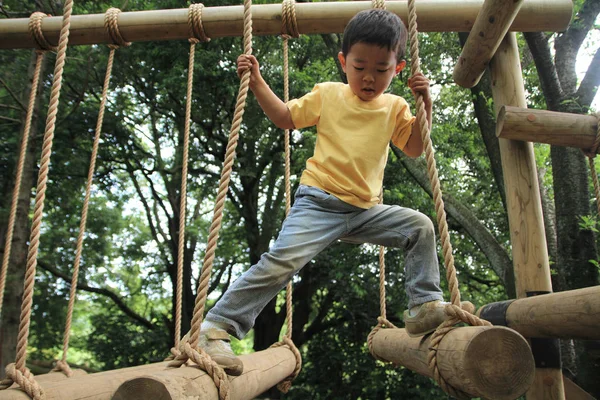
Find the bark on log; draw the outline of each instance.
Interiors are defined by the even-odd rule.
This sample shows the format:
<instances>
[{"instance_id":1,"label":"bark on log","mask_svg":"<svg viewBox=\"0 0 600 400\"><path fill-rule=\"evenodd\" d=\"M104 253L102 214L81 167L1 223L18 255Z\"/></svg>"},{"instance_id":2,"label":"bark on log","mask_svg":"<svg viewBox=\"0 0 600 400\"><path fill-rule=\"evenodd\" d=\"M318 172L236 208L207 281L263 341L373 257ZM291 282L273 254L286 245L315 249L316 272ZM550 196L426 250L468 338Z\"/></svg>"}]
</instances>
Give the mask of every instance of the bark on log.
<instances>
[{"instance_id":1,"label":"bark on log","mask_svg":"<svg viewBox=\"0 0 600 400\"><path fill-rule=\"evenodd\" d=\"M598 127L598 120L595 116L556 112L552 111L530 109L508 106L503 106L499 112L496 131L498 138L551 144L552 145L590 149L595 141Z\"/></svg>"},{"instance_id":2,"label":"bark on log","mask_svg":"<svg viewBox=\"0 0 600 400\"><path fill-rule=\"evenodd\" d=\"M219 399L218 393L212 378L203 371L194 367L171 369L130 380L121 385L111 400L144 400L148 399L159 400L193 399L198 400L215 400ZM229 377L230 383L230 400L252 399L279 383L293 372L296 361L292 352L286 347L279 347L244 356L244 373L236 377Z\"/></svg>"},{"instance_id":3,"label":"bark on log","mask_svg":"<svg viewBox=\"0 0 600 400\"><path fill-rule=\"evenodd\" d=\"M515 330L525 337L532 338L595 339L600 339L600 286L547 294L514 300L510 302L492 303L482 307L478 312L481 317L493 323L503 325Z\"/></svg>"},{"instance_id":4,"label":"bark on log","mask_svg":"<svg viewBox=\"0 0 600 400\"><path fill-rule=\"evenodd\" d=\"M119 29L125 40L132 42L162 40L185 40L189 38L187 9L178 9L128 12L120 13L118 19ZM342 1L334 2L296 3L296 18L299 32L303 34L341 33L349 20L358 12L372 7L371 1ZM418 0L419 31L470 31L483 2L475 0L460 2L453 0ZM514 31L564 31L568 26L572 13L572 4L570 0L526 0L510 29ZM207 35L212 38L228 36L243 36L243 6L223 6L218 7L205 7L202 12L203 25ZM71 20L69 45L110 43L110 39L104 27L104 14L74 15ZM28 32L29 18L0 20L0 48L32 48L36 45ZM253 35L280 35L282 31L281 4L252 5L253 21ZM49 43L56 44L62 23L62 17L48 17L42 21L42 30ZM407 3L390 1L386 8L407 21Z\"/></svg>"},{"instance_id":5,"label":"bark on log","mask_svg":"<svg viewBox=\"0 0 600 400\"><path fill-rule=\"evenodd\" d=\"M476 397L513 400L523 394L533 382L535 369L533 358L527 341L516 332L504 327L464 327L452 330L441 341L437 352L438 366L441 375L453 387ZM410 338L404 329L380 329L373 338L373 351L380 357L406 367L425 376L432 377L427 361L431 336Z\"/></svg>"},{"instance_id":6,"label":"bark on log","mask_svg":"<svg viewBox=\"0 0 600 400\"><path fill-rule=\"evenodd\" d=\"M489 63L516 16L523 3L523 0L515 0L511 1L499 0L485 0L454 69L453 76L455 82L459 85L466 88L471 88L477 84L481 78Z\"/></svg>"}]
</instances>

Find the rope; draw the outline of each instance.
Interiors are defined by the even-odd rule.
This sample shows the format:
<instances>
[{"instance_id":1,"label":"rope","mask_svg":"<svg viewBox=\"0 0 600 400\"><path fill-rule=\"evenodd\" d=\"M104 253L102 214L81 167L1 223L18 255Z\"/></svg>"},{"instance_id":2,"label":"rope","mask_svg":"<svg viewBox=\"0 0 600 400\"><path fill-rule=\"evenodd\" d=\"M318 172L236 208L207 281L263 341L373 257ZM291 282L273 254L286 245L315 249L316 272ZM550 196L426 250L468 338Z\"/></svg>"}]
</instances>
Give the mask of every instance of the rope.
<instances>
[{"instance_id":1,"label":"rope","mask_svg":"<svg viewBox=\"0 0 600 400\"><path fill-rule=\"evenodd\" d=\"M598 215L600 215L600 186L598 178L595 167L594 159L600 146L600 112L596 112L598 113L593 114L597 120L597 132L596 137L592 146L589 150L582 152L588 157L588 161L593 184L596 201Z\"/></svg>"},{"instance_id":2,"label":"rope","mask_svg":"<svg viewBox=\"0 0 600 400\"><path fill-rule=\"evenodd\" d=\"M79 231L76 248L76 253L73 270L65 329L63 337L63 351L61 360L57 362L57 364L53 371L63 371L67 377L71 377L73 373L69 366L67 359L69 347L70 334L78 281L84 238L86 230L87 220L92 186L96 163L108 93L114 60L115 50L119 48L119 44L109 44L109 54L99 109L88 173ZM113 8L106 10L104 24L111 38L120 37L118 33L117 17L120 10ZM124 45L128 47L129 43L120 41Z\"/></svg>"},{"instance_id":3,"label":"rope","mask_svg":"<svg viewBox=\"0 0 600 400\"><path fill-rule=\"evenodd\" d=\"M0 271L0 316L2 311L6 279L10 258L18 204L18 199L21 186L25 160L29 139L31 129L31 125L43 62L46 51L51 49L51 46L46 42L41 44L36 52L35 66L23 132L18 162L16 169L15 185L13 190L11 206L5 241L3 260ZM41 20L46 17L45 13L35 12L30 16L29 29L31 36L35 38L38 33L42 38L45 42L41 29ZM44 44L49 45L43 48ZM40 41L35 41L40 45Z\"/></svg>"},{"instance_id":4,"label":"rope","mask_svg":"<svg viewBox=\"0 0 600 400\"><path fill-rule=\"evenodd\" d=\"M286 286L286 333L280 342L276 342L271 347L287 346L293 353L296 359L296 364L293 372L276 386L283 393L287 393L291 387L293 381L298 375L302 368L302 356L292 340L293 324L293 286L291 280ZM282 5L282 27L283 47L284 101L286 104L289 100L289 61L288 40L292 37L296 38L300 35L297 26L295 4L295 0L283 0ZM290 130L285 128L284 133L285 165L285 183L286 205L286 216L288 215L291 207L291 188L290 177L291 173L290 150Z\"/></svg>"},{"instance_id":5,"label":"rope","mask_svg":"<svg viewBox=\"0 0 600 400\"><path fill-rule=\"evenodd\" d=\"M421 94L416 92L417 121L424 144L429 178L431 182L442 246L446 271L446 276L451 294L451 303L446 308L446 313L450 317L439 326L432 336L432 343L428 357L430 370L442 389L451 395L456 397L469 396L452 387L440 374L437 365L437 349L444 336L459 322L464 322L470 325L485 326L492 326L489 322L481 319L461 309L460 293L452 251L441 188L436 166L425 105ZM413 76L420 72L420 63L418 41L417 18L415 0L408 0L411 64L411 72Z\"/></svg>"},{"instance_id":6,"label":"rope","mask_svg":"<svg viewBox=\"0 0 600 400\"><path fill-rule=\"evenodd\" d=\"M381 9L385 10L386 8L385 0L372 0L372 8L377 9Z\"/></svg>"},{"instance_id":7,"label":"rope","mask_svg":"<svg viewBox=\"0 0 600 400\"><path fill-rule=\"evenodd\" d=\"M229 399L229 393L228 388L229 382L223 370L213 362L204 362L204 359L196 349L198 345L201 325L207 296L209 283L222 219L225 199L228 189L237 144L248 91L251 71L247 70L242 77L226 151L224 163L208 239L207 250L204 258L197 297L196 298L189 339L189 343L184 346L185 351L173 360L168 366L177 367L183 365L189 358L199 364L197 360L202 360L206 371L213 379L219 391L220 399ZM244 54L248 55L252 54L252 25L251 0L244 0Z\"/></svg>"},{"instance_id":8,"label":"rope","mask_svg":"<svg viewBox=\"0 0 600 400\"><path fill-rule=\"evenodd\" d=\"M195 48L196 44L201 41L207 42L211 40L205 34L202 23L202 14L203 4L190 4L188 14L189 37L190 48L189 53L185 116L184 139L182 161L182 172L179 227L176 297L175 333L174 346L171 350L171 355L166 360L172 360L180 354L179 347L180 347L181 325L183 273L185 242L185 228L188 166L190 129L193 85L194 70Z\"/></svg>"},{"instance_id":9,"label":"rope","mask_svg":"<svg viewBox=\"0 0 600 400\"><path fill-rule=\"evenodd\" d=\"M110 49L115 49L120 46L125 47L129 46L131 43L126 41L121 34L118 24L118 16L121 12L121 10L117 8L109 8L105 14L105 27L107 30L112 43L108 45Z\"/></svg>"},{"instance_id":10,"label":"rope","mask_svg":"<svg viewBox=\"0 0 600 400\"><path fill-rule=\"evenodd\" d=\"M45 399L44 392L26 367L27 347L33 296L33 289L34 285L41 227L52 145L58 108L68 41L73 0L66 0L64 5L63 20L60 36L52 86L41 157L34 211L31 229L30 244L27 257L24 290L17 343L16 362L7 366L6 370L7 378L0 384L0 388L4 388L6 381L17 382L33 399Z\"/></svg>"},{"instance_id":11,"label":"rope","mask_svg":"<svg viewBox=\"0 0 600 400\"><path fill-rule=\"evenodd\" d=\"M35 40L38 50L51 51L56 51L57 47L50 44L45 37L42 30L42 21L47 15L41 12L34 12L30 17L29 26L29 30L31 37Z\"/></svg>"}]
</instances>

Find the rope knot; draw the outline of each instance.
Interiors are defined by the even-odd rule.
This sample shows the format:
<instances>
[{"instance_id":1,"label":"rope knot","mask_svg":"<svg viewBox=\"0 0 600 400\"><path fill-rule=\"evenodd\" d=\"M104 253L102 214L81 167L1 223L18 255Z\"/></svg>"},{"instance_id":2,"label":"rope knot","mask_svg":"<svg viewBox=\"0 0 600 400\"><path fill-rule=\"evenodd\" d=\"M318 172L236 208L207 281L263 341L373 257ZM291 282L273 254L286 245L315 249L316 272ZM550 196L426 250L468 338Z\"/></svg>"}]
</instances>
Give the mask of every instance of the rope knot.
<instances>
[{"instance_id":1,"label":"rope knot","mask_svg":"<svg viewBox=\"0 0 600 400\"><path fill-rule=\"evenodd\" d=\"M9 387L14 383L18 385L31 397L35 400L45 400L45 394L43 390L35 380L33 375L28 368L24 367L21 370L16 368L16 363L12 363L7 365L5 370L6 372L7 378L1 382L2 388Z\"/></svg>"},{"instance_id":2,"label":"rope knot","mask_svg":"<svg viewBox=\"0 0 600 400\"><path fill-rule=\"evenodd\" d=\"M285 335L280 342L275 343L269 347L274 348L283 346L287 346L291 350L294 355L296 359L296 365L291 375L286 378L281 382L277 386L278 390L285 394L289 391L292 385L293 380L298 376L302 368L302 357L299 351L292 340L289 336Z\"/></svg>"},{"instance_id":3,"label":"rope knot","mask_svg":"<svg viewBox=\"0 0 600 400\"><path fill-rule=\"evenodd\" d=\"M283 0L282 5L282 35L284 39L294 38L298 38L300 35L297 24L296 15L295 0Z\"/></svg>"},{"instance_id":4,"label":"rope knot","mask_svg":"<svg viewBox=\"0 0 600 400\"><path fill-rule=\"evenodd\" d=\"M56 51L58 47L49 43L49 42L45 37L42 30L42 20L49 15L41 12L35 12L31 14L28 26L30 35L36 43L38 53L42 53L48 51Z\"/></svg>"},{"instance_id":5,"label":"rope knot","mask_svg":"<svg viewBox=\"0 0 600 400\"><path fill-rule=\"evenodd\" d=\"M59 372L63 372L68 378L72 377L74 373L73 372L68 363L64 360L58 360L55 367L52 371Z\"/></svg>"},{"instance_id":6,"label":"rope knot","mask_svg":"<svg viewBox=\"0 0 600 400\"><path fill-rule=\"evenodd\" d=\"M110 8L106 11L105 16L104 25L112 42L108 45L110 49L116 50L120 47L126 47L131 45L131 43L126 41L123 37L120 31L118 24L118 16L121 12L121 10L117 8Z\"/></svg>"},{"instance_id":7,"label":"rope knot","mask_svg":"<svg viewBox=\"0 0 600 400\"><path fill-rule=\"evenodd\" d=\"M191 4L188 9L188 21L189 33L190 39L188 39L191 44L196 44L200 42L208 42L211 40L206 34L203 26L202 17L202 11L205 6L201 3L197 3L195 4Z\"/></svg>"}]
</instances>

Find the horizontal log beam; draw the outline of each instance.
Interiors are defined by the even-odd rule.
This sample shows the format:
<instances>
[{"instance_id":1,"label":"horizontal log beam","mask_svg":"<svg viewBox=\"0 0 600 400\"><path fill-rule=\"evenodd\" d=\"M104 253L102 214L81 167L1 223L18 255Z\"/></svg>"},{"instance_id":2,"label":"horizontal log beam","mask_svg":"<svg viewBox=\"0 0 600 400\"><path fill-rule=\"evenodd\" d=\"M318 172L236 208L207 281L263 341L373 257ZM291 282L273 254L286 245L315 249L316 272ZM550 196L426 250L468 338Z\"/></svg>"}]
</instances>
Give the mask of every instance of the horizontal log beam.
<instances>
[{"instance_id":1,"label":"horizontal log beam","mask_svg":"<svg viewBox=\"0 0 600 400\"><path fill-rule=\"evenodd\" d=\"M509 302L491 303L479 309L477 314L482 318L488 320L494 324L506 326L529 338L555 338L600 340L600 285L587 288L551 293L514 300Z\"/></svg>"},{"instance_id":2,"label":"horizontal log beam","mask_svg":"<svg viewBox=\"0 0 600 400\"><path fill-rule=\"evenodd\" d=\"M508 31L519 10L523 4L523 0L515 0L511 1L501 0L485 0L485 1L477 17L462 51L453 73L454 81L459 85L466 88L471 88L478 83L504 37Z\"/></svg>"},{"instance_id":3,"label":"horizontal log beam","mask_svg":"<svg viewBox=\"0 0 600 400\"><path fill-rule=\"evenodd\" d=\"M534 360L529 346L526 340L516 332L504 327L465 327L452 330L440 341L437 354L439 372L450 385L475 397L490 398L498 400L513 400L523 394L530 386L533 381L535 372ZM373 336L373 350L377 356L410 369L425 376L432 377L428 364L428 355L432 336L411 338L404 329L381 329Z\"/></svg>"},{"instance_id":4,"label":"horizontal log beam","mask_svg":"<svg viewBox=\"0 0 600 400\"><path fill-rule=\"evenodd\" d=\"M573 147L584 149L590 149L593 145L597 134L598 120L596 116L555 112L551 111L530 109L508 106L503 106L499 113L497 121L497 137L507 139L543 143L560 146Z\"/></svg>"},{"instance_id":5,"label":"horizontal log beam","mask_svg":"<svg viewBox=\"0 0 600 400\"><path fill-rule=\"evenodd\" d=\"M118 25L124 39L131 42L166 40L188 40L188 8L163 10L123 12L118 15ZM482 0L417 0L419 31L424 32L442 31L453 32L470 31L483 3ZM358 12L372 7L371 1L342 1L330 2L296 3L296 16L299 32L303 34L341 33L349 20ZM526 0L510 28L513 31L564 31L571 20L572 6L571 0ZM202 12L203 25L207 35L212 38L243 35L243 6L222 6L218 7L205 7ZM104 14L72 15L70 31L69 45L97 44L111 42L104 27ZM28 32L29 18L0 20L0 48L32 48L36 45ZM253 34L258 35L280 35L282 30L280 4L262 4L252 6L253 20ZM42 31L51 44L57 44L62 22L60 17L43 18ZM389 1L386 8L407 21L407 3L403 1Z\"/></svg>"},{"instance_id":6,"label":"horizontal log beam","mask_svg":"<svg viewBox=\"0 0 600 400\"><path fill-rule=\"evenodd\" d=\"M111 400L145 400L149 399L164 400L183 400L187 399L204 400L218 400L219 396L212 378L203 371L194 367L184 367L182 368L175 368L132 379L122 384L115 393ZM292 352L286 347L278 347L244 356L244 371L242 375L235 377L229 377L230 383L230 400L249 400L255 398L291 375L295 368L296 360Z\"/></svg>"},{"instance_id":7,"label":"horizontal log beam","mask_svg":"<svg viewBox=\"0 0 600 400\"><path fill-rule=\"evenodd\" d=\"M164 372L178 374L192 374L199 380L208 382L203 390L208 393L217 393L212 379L201 378L207 374L194 367L168 368L169 361L145 365L91 374L53 382L38 382L45 392L47 400L111 400L121 385L128 381L141 377ZM239 383L246 382L242 384L254 389L255 385L272 386L291 374L295 366L295 356L286 346L241 356L240 358L244 364L245 374L239 377L231 377L232 381L240 379ZM0 390L0 400L32 400L22 389L12 389ZM278 372L272 374L267 373L257 374L257 370L266 370L265 365L269 365ZM147 399L159 399L152 395L142 398ZM249 397L233 397L232 399L251 398ZM125 397L130 400L134 397ZM219 397L207 397L211 399Z\"/></svg>"}]
</instances>

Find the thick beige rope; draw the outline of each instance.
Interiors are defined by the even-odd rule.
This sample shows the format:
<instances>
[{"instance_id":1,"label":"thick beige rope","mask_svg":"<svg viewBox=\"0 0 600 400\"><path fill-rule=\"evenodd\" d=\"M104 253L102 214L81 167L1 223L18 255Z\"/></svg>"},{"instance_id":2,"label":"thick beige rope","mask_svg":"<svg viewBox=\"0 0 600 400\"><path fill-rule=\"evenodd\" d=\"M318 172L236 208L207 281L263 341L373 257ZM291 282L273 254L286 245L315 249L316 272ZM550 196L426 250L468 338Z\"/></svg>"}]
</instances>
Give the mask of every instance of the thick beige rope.
<instances>
[{"instance_id":1,"label":"thick beige rope","mask_svg":"<svg viewBox=\"0 0 600 400\"><path fill-rule=\"evenodd\" d=\"M289 100L289 59L288 42L289 38L298 38L300 34L298 30L296 17L295 0L283 0L282 5L282 31L283 43L284 101L286 104ZM294 354L296 359L296 363L293 373L277 385L280 392L287 393L291 387L293 380L297 377L301 370L302 366L302 356L292 340L293 324L293 297L292 299L293 287L291 279L286 286L286 333L281 341L274 344L270 347L278 347L287 345ZM285 165L285 182L286 204L286 216L288 215L291 207L291 188L290 177L291 173L290 148L290 130L285 128L284 133Z\"/></svg>"},{"instance_id":2,"label":"thick beige rope","mask_svg":"<svg viewBox=\"0 0 600 400\"><path fill-rule=\"evenodd\" d=\"M592 179L596 201L598 215L600 215L600 187L598 178L595 167L594 159L600 146L600 112L593 114L597 120L597 132L595 140L591 148L583 153L588 157L588 162Z\"/></svg>"},{"instance_id":3,"label":"thick beige rope","mask_svg":"<svg viewBox=\"0 0 600 400\"><path fill-rule=\"evenodd\" d=\"M30 16L29 27L30 34L33 38L42 37L41 41L37 39L38 47L36 51L36 57L35 66L25 121L18 162L16 169L15 185L13 190L11 206L5 241L3 260L0 272L0 315L2 314L4 291L5 291L6 279L11 253L14 230L16 219L18 200L21 185L25 159L30 135L32 118L35 105L44 56L46 51L51 50L52 46L46 42L42 32L41 25L42 19L46 17L46 14L39 12L35 12Z\"/></svg>"},{"instance_id":4,"label":"thick beige rope","mask_svg":"<svg viewBox=\"0 0 600 400\"><path fill-rule=\"evenodd\" d=\"M428 357L429 365L434 377L444 391L456 397L462 397L467 395L451 387L439 373L437 366L437 350L441 341L446 333L451 330L453 326L460 322L464 322L470 325L485 326L491 326L489 322L481 319L461 309L460 293L452 251L441 188L436 166L425 105L421 94L417 93L416 97L417 119L424 145L429 178L432 188L441 240L447 279L451 296L451 304L445 307L449 318L434 332ZM420 63L418 43L417 17L415 0L408 0L410 41L411 63L411 72L413 76L420 72Z\"/></svg>"},{"instance_id":5,"label":"thick beige rope","mask_svg":"<svg viewBox=\"0 0 600 400\"><path fill-rule=\"evenodd\" d=\"M171 361L176 356L180 354L181 320L182 306L183 268L184 264L186 213L187 183L189 151L189 145L192 99L194 71L195 50L196 44L201 41L206 42L210 41L204 31L202 21L202 14L203 4L199 3L195 4L191 4L188 11L189 41L190 45L188 67L185 118L183 154L182 157L182 171L179 228L178 251L176 294L176 304L174 346L171 350L172 355L166 359Z\"/></svg>"},{"instance_id":6,"label":"thick beige rope","mask_svg":"<svg viewBox=\"0 0 600 400\"><path fill-rule=\"evenodd\" d=\"M7 379L1 383L0 387L4 388L6 380L18 383L33 399L45 399L44 392L26 367L27 346L33 299L33 290L34 286L41 227L52 145L58 108L68 41L71 17L73 5L73 0L66 0L64 5L63 20L56 59L54 74L44 137L40 165L31 231L30 242L27 259L23 299L22 303L17 348L16 362L6 367Z\"/></svg>"},{"instance_id":7,"label":"thick beige rope","mask_svg":"<svg viewBox=\"0 0 600 400\"><path fill-rule=\"evenodd\" d=\"M115 52L119 45L129 46L127 42L120 40L119 43L109 44L110 50L105 75L99 108L96 127L87 179L85 195L83 204L75 256L65 328L63 338L63 351L61 360L57 362L54 371L62 371L67 377L71 377L73 373L67 361L73 312L77 291L78 278L85 234L92 186L103 123L109 86L112 73ZM117 37L122 39L118 31L117 18L121 10L114 8L109 8L105 14L105 26L111 38Z\"/></svg>"},{"instance_id":8,"label":"thick beige rope","mask_svg":"<svg viewBox=\"0 0 600 400\"><path fill-rule=\"evenodd\" d=\"M184 346L184 352L168 365L174 367L178 367L184 364L188 359L192 359L212 377L219 390L219 395L221 399L229 398L228 386L229 382L224 371L201 350L197 349L208 289L223 214L224 204L228 189L237 144L248 91L251 70L247 70L242 76L231 129L229 137L214 210L213 218L210 229L207 247L200 278L198 293L196 298L189 339L189 343ZM252 25L251 0L244 0L244 54L252 55Z\"/></svg>"}]
</instances>

